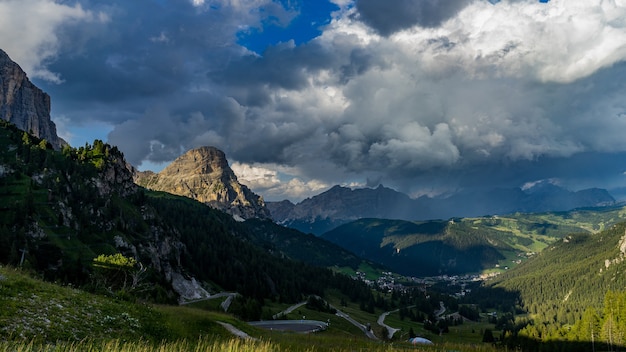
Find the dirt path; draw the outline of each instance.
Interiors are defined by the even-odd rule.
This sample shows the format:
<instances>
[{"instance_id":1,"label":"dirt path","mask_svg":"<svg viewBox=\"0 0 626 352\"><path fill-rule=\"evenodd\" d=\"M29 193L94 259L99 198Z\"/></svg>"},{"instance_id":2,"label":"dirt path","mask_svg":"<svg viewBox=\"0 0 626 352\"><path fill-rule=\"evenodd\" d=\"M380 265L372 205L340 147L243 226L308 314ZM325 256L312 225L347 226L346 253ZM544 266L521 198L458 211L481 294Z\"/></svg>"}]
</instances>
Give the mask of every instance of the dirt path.
<instances>
[{"instance_id":1,"label":"dirt path","mask_svg":"<svg viewBox=\"0 0 626 352\"><path fill-rule=\"evenodd\" d=\"M258 339L250 336L246 333L236 328L232 325L228 323L218 321L217 323L221 325L234 335L239 337L243 339L248 339L258 341Z\"/></svg>"},{"instance_id":2,"label":"dirt path","mask_svg":"<svg viewBox=\"0 0 626 352\"><path fill-rule=\"evenodd\" d=\"M283 311L273 315L272 318L275 319L279 318L280 316L284 316L292 312L296 309L306 304L308 302L306 301L302 302L301 302L290 307Z\"/></svg>"}]
</instances>

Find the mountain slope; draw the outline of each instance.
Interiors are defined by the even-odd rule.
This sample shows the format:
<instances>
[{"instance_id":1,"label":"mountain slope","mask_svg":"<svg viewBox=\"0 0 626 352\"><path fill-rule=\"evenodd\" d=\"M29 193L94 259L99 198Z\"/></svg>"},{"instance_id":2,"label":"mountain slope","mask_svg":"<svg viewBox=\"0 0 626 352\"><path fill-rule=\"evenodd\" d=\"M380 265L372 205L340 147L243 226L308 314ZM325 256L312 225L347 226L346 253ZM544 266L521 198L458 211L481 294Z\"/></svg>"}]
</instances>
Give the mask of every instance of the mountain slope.
<instances>
[{"instance_id":1,"label":"mountain slope","mask_svg":"<svg viewBox=\"0 0 626 352\"><path fill-rule=\"evenodd\" d=\"M415 214L420 212L418 205L406 195L381 185L375 189L366 188L353 190L346 187L336 186L312 198L308 198L297 204L286 202L268 202L268 206L274 220L283 225L294 228L306 233L312 233L319 235L347 222L363 218L414 219Z\"/></svg>"},{"instance_id":2,"label":"mountain slope","mask_svg":"<svg viewBox=\"0 0 626 352\"><path fill-rule=\"evenodd\" d=\"M423 222L412 222L401 220L371 219L362 219L342 225L322 235L321 238L331 241L364 258L384 265L399 273L415 276L427 276L443 274L456 274L477 273L494 268L496 264L509 267L513 267L531 253L536 253L562 238L572 233L596 233L626 219L626 207L612 207L585 209L565 212L530 214L519 213L506 216L495 216L475 218L454 219L449 221L434 220Z\"/></svg>"},{"instance_id":3,"label":"mountain slope","mask_svg":"<svg viewBox=\"0 0 626 352\"><path fill-rule=\"evenodd\" d=\"M452 275L457 274L476 273L493 266L505 258L499 251L513 251L513 248L494 236L486 236L476 231L443 221L409 222L400 220L362 219L341 226L321 236L322 237L347 249L362 257L389 267L394 271L409 276L432 276L446 274Z\"/></svg>"},{"instance_id":4,"label":"mountain slope","mask_svg":"<svg viewBox=\"0 0 626 352\"><path fill-rule=\"evenodd\" d=\"M244 219L255 218L269 218L270 214L262 198L251 191L244 185L240 184L229 165L223 152L213 147L201 147L186 152L157 174L150 172L137 172L135 176L136 183L149 189L171 193L191 198L215 208Z\"/></svg>"},{"instance_id":5,"label":"mountain slope","mask_svg":"<svg viewBox=\"0 0 626 352\"><path fill-rule=\"evenodd\" d=\"M626 297L624 290L626 283L626 223L621 222L595 234L583 233L571 234L547 248L530 260L498 277L483 288L475 292L477 296L488 297L490 301L482 303L492 307L502 307L498 295L488 294L489 291L514 293L517 297L517 310L528 314L526 319L513 322L506 326L509 346L521 346L525 349L536 350L538 341L558 343L561 350L576 351L587 351L593 348L594 341L598 350L613 350L618 346L626 346L625 324L626 312L624 304Z\"/></svg>"}]
</instances>

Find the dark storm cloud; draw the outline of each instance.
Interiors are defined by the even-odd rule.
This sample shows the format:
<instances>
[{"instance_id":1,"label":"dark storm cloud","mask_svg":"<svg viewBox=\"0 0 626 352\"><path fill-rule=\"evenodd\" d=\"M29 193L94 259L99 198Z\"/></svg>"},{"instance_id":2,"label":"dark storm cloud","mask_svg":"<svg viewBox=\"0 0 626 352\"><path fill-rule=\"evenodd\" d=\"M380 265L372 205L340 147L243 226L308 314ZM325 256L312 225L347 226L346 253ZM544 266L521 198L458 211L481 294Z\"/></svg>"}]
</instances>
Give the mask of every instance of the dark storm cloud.
<instances>
[{"instance_id":1,"label":"dark storm cloud","mask_svg":"<svg viewBox=\"0 0 626 352\"><path fill-rule=\"evenodd\" d=\"M357 0L356 4L361 20L384 36L388 36L394 33L414 26L429 27L438 27L441 23L454 16L459 11L469 4L473 0L390 0L386 1L372 0Z\"/></svg>"},{"instance_id":2,"label":"dark storm cloud","mask_svg":"<svg viewBox=\"0 0 626 352\"><path fill-rule=\"evenodd\" d=\"M626 10L616 4L568 6L562 2L506 1L493 5L485 1L359 1L354 8L346 3L318 37L298 45L291 41L269 46L258 55L237 44L237 34L253 28L260 28L273 17L284 24L297 13L271 0L185 0L80 1L76 8L54 3L65 22L40 16L39 23L49 23L43 32L25 36L24 47L53 47L35 66L37 83L52 96L53 116L67 125L87 127L102 124L110 127L108 142L119 146L133 164L169 162L189 148L211 144L224 150L231 161L255 165L247 170L261 177L269 167L299 179L281 185L276 172L269 172L275 198L282 194L308 196L307 189L318 191L326 185L355 182L371 184L379 182L415 193L449 191L464 187L513 186L546 178L558 178L570 185L592 185L592 181L619 182L626 143L622 133L626 128L626 85L626 25L617 19L626 17ZM8 2L0 6L0 43L16 44L3 16ZM388 38L372 34L369 25L385 36L411 26L416 29ZM52 4L52 0L24 0L27 5ZM15 14L23 13L23 3L11 2Z\"/></svg>"},{"instance_id":3,"label":"dark storm cloud","mask_svg":"<svg viewBox=\"0 0 626 352\"><path fill-rule=\"evenodd\" d=\"M271 95L278 89L297 91L305 89L311 85L310 78L323 70L330 70L339 82L346 83L352 78L364 73L372 67L382 67L386 65L375 57L374 53L364 48L347 48L347 50L336 50L345 48L334 47L328 48L315 41L297 47L290 43L282 43L275 46L271 46L260 56L253 54L243 56L239 59L230 61L223 69L210 71L207 76L214 82L224 88L243 105L252 106L261 106L271 103Z\"/></svg>"},{"instance_id":4,"label":"dark storm cloud","mask_svg":"<svg viewBox=\"0 0 626 352\"><path fill-rule=\"evenodd\" d=\"M50 94L75 97L71 102L59 102L59 110L67 111L66 107L84 113L90 110L89 115L100 118L109 113L113 123L124 121L129 112L139 117L154 100L162 103L171 100L175 106L176 95L182 95L185 91L206 84L205 74L228 64L228 57L239 57L244 50L233 42L241 26L258 25L261 18L246 18L247 9L242 14L237 6L213 1L211 5L195 6L188 0L148 1L118 1L103 3L95 1L82 1L82 6L94 12L106 15L110 19L77 31L75 27L69 26L60 30L64 45L60 51L59 58L48 66L52 72L62 72L63 85L55 85L43 81L39 82ZM127 114L120 114L104 109L97 111L92 107L103 104L113 104L125 110ZM266 11L266 16L277 17L277 9L273 5ZM81 116L65 113L70 120L80 123Z\"/></svg>"}]
</instances>

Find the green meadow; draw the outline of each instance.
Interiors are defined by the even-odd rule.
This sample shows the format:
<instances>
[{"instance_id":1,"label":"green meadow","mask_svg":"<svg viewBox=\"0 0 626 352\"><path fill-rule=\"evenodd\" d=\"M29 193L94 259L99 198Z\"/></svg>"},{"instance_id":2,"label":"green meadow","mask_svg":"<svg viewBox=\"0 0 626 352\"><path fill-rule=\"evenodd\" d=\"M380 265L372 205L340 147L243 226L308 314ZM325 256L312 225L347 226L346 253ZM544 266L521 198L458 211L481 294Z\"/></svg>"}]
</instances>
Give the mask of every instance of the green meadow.
<instances>
[{"instance_id":1,"label":"green meadow","mask_svg":"<svg viewBox=\"0 0 626 352\"><path fill-rule=\"evenodd\" d=\"M332 314L315 311L302 306L286 316L287 319L300 319L304 316L312 320L330 321L330 326L326 331L308 334L269 331L254 327L228 314L220 312L213 301L200 302L186 306L156 305L138 302L132 302L88 293L74 288L41 281L27 272L7 267L0 267L0 340L0 352L63 351L231 351L448 351L496 351L491 345L480 342L482 323L473 323L451 328L450 333L443 336L430 335L416 323L400 320L397 314L390 314L385 323L401 329L392 340L369 340L362 331L345 320ZM330 302L363 324L370 323L374 332L380 337L382 328L375 324L380 311L370 314L359 310L356 304L339 307L339 302ZM407 333L411 326L416 333L435 341L435 346L413 346L407 342ZM219 323L227 323L249 335L250 339L236 337ZM268 303L268 310L277 312L287 308L285 304Z\"/></svg>"}]
</instances>

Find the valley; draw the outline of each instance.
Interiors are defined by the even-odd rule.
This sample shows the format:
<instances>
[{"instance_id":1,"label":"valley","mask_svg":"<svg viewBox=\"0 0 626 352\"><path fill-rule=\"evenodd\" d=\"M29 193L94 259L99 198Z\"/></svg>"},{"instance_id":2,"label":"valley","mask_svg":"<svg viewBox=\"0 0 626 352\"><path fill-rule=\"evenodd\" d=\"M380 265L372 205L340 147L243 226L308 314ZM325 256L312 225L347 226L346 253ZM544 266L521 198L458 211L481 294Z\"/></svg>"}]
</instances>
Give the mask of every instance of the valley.
<instances>
[{"instance_id":1,"label":"valley","mask_svg":"<svg viewBox=\"0 0 626 352\"><path fill-rule=\"evenodd\" d=\"M116 335L131 341L142 335L148 344L212 335L201 343L213 344L229 343L256 346L257 342L236 342L230 329L258 339L273 341L271 347L284 350L325 350L356 343L367 348L409 347L411 335L430 340L439 348L446 346L465 351L486 351L506 346L551 346L542 339L547 336L573 349L585 350L589 344L571 341L569 336L584 336L580 323L594 313L598 322L596 342L601 347L607 322L601 313L608 301L603 296L587 297L588 290L598 290L612 297L621 297L623 257L624 208L619 205L535 214L519 213L498 216L422 221L362 219L341 226L321 236L308 235L261 218L244 220L189 198L136 187L119 151L99 141L90 146L57 152L9 125L3 125L0 141L5 145L2 163L9 172L2 177L0 192L3 199L1 235L3 262L1 288L5 291L2 336L13 344L32 339L43 345L60 339L72 346L87 337ZM289 333L256 328L245 321L269 320L304 299L304 303L277 319L330 322L325 330L309 334L304 340ZM98 306L88 323L77 324L75 314L86 316L84 302ZM584 285L567 286L565 278L595 273L603 274L584 278ZM499 340L496 348L488 341L487 331ZM99 254L107 264L101 268L93 263ZM544 330L533 328L533 321L543 322ZM73 288L38 281L33 276ZM36 172L45 163L45 174ZM230 300L224 312L223 300ZM64 321L56 326L47 322ZM192 301L181 307L176 303Z\"/></svg>"}]
</instances>

